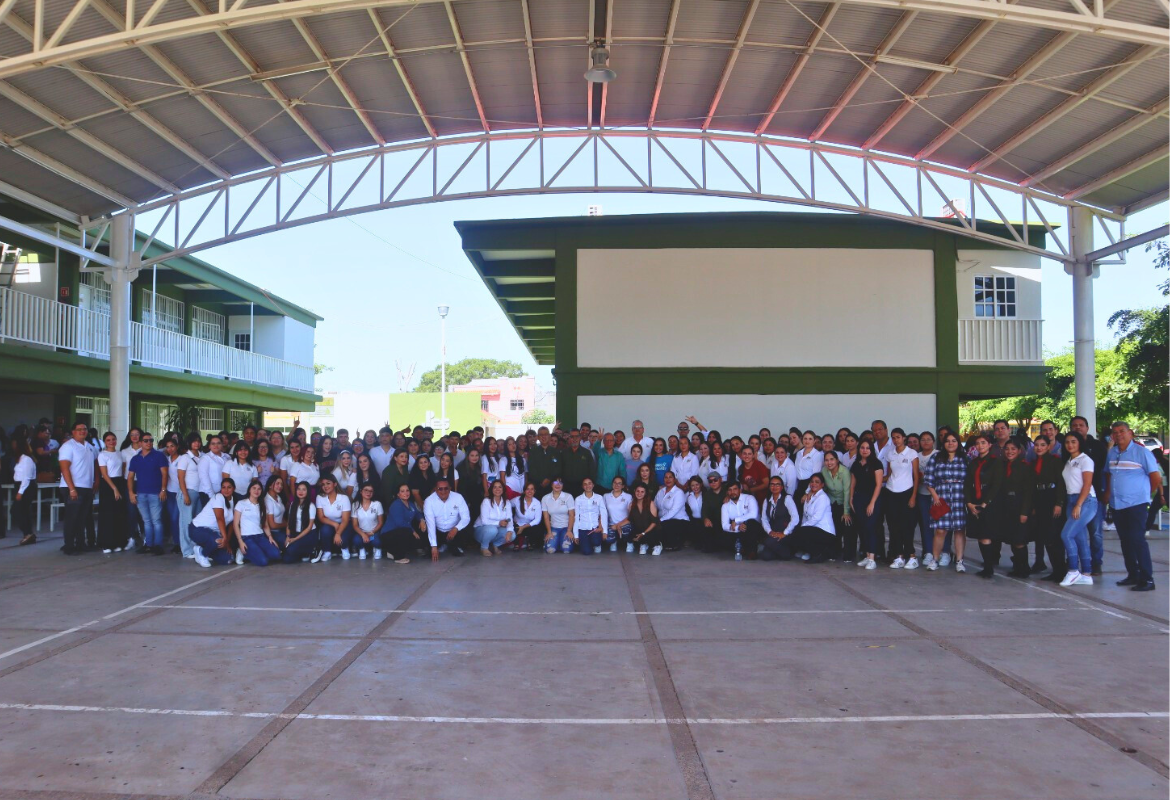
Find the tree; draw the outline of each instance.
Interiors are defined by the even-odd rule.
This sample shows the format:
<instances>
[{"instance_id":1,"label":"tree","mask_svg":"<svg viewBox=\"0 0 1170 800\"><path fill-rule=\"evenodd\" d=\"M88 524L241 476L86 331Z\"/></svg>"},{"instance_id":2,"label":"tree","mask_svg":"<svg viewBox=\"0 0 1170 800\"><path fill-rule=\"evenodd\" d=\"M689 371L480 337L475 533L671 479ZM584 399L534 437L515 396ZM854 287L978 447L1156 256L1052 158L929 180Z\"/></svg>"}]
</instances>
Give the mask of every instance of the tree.
<instances>
[{"instance_id":1,"label":"tree","mask_svg":"<svg viewBox=\"0 0 1170 800\"><path fill-rule=\"evenodd\" d=\"M1161 415L1164 420L1170 398L1170 306L1165 301L1158 307L1120 310L1112 314L1107 324L1121 335L1114 350L1120 358L1120 371L1136 386L1135 399L1136 410L1143 414ZM1170 248L1166 240L1158 240L1147 245L1146 252L1154 252L1154 264L1157 269L1170 269ZM1159 285L1163 298L1170 296L1170 278Z\"/></svg>"},{"instance_id":2,"label":"tree","mask_svg":"<svg viewBox=\"0 0 1170 800\"><path fill-rule=\"evenodd\" d=\"M521 422L528 425L552 425L555 421L554 415L542 409L533 409L526 412L522 415Z\"/></svg>"},{"instance_id":3,"label":"tree","mask_svg":"<svg viewBox=\"0 0 1170 800\"><path fill-rule=\"evenodd\" d=\"M447 386L465 384L476 379L487 379L500 377L515 378L523 377L524 373L522 366L515 361L477 358L467 358L446 366ZM441 365L422 374L415 392L441 392Z\"/></svg>"}]
</instances>

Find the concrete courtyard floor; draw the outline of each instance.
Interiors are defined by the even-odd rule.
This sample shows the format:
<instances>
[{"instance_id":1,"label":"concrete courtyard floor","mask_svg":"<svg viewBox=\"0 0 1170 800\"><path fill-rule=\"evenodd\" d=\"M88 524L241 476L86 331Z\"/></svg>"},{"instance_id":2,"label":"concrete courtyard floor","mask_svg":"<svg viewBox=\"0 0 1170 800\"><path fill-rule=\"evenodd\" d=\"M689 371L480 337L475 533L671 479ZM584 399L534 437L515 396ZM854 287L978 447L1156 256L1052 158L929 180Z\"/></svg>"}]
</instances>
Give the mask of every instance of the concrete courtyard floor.
<instances>
[{"instance_id":1,"label":"concrete courtyard floor","mask_svg":"<svg viewBox=\"0 0 1170 800\"><path fill-rule=\"evenodd\" d=\"M51 534L34 547L18 548L12 536L0 543L0 798L509 798L898 798L1159 798L1168 794L1168 551L1163 533L1152 540L1159 591L1140 595L1114 586L1122 564L1116 537L1107 538L1106 576L1096 586L1065 590L1046 583L940 572L862 571L848 564L742 563L687 551L658 557L511 554L396 565L386 561L203 570L174 556L62 556Z\"/></svg>"}]
</instances>

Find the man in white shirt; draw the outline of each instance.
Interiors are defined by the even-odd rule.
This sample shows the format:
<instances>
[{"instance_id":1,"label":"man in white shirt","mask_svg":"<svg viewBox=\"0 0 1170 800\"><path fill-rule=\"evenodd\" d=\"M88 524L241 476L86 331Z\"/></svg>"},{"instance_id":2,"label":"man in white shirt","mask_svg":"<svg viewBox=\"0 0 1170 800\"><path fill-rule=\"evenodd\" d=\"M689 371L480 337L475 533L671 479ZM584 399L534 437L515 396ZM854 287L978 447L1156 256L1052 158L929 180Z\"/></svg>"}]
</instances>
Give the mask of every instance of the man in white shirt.
<instances>
[{"instance_id":1,"label":"man in white shirt","mask_svg":"<svg viewBox=\"0 0 1170 800\"><path fill-rule=\"evenodd\" d=\"M68 555L81 554L85 549L85 515L92 515L95 460L92 452L85 442L88 432L87 424L78 420L71 430L71 438L58 449L58 459L61 472L60 486L64 508L64 543L63 552Z\"/></svg>"},{"instance_id":2,"label":"man in white shirt","mask_svg":"<svg viewBox=\"0 0 1170 800\"><path fill-rule=\"evenodd\" d=\"M754 496L749 493L742 493L738 483L733 483L728 486L727 497L721 509L721 527L726 540L735 551L738 561L742 557L752 560L756 560L758 546L763 537L764 532L759 520L759 506Z\"/></svg>"},{"instance_id":3,"label":"man in white shirt","mask_svg":"<svg viewBox=\"0 0 1170 800\"><path fill-rule=\"evenodd\" d=\"M680 550L687 531L688 519L685 506L685 495L676 482L676 477L672 471L667 471L664 475L664 484L655 497L655 504L658 511L662 545L666 550Z\"/></svg>"},{"instance_id":4,"label":"man in white shirt","mask_svg":"<svg viewBox=\"0 0 1170 800\"><path fill-rule=\"evenodd\" d=\"M379 432L378 437L378 444L369 451L370 458L380 475L392 460L395 450L392 444L393 434L389 427L382 427Z\"/></svg>"},{"instance_id":5,"label":"man in white shirt","mask_svg":"<svg viewBox=\"0 0 1170 800\"><path fill-rule=\"evenodd\" d=\"M634 420L632 424L632 430L631 435L624 440L619 451L627 461L631 458L630 449L634 444L640 444L642 447L642 462L646 462L651 454L654 440L652 438L645 435L644 425L641 420Z\"/></svg>"},{"instance_id":6,"label":"man in white shirt","mask_svg":"<svg viewBox=\"0 0 1170 800\"><path fill-rule=\"evenodd\" d=\"M432 553L432 561L438 561L440 545L445 546L452 556L462 556L467 537L464 531L470 525L471 517L467 504L461 495L452 491L450 483L445 479L436 481L435 490L424 502L423 512Z\"/></svg>"}]
</instances>

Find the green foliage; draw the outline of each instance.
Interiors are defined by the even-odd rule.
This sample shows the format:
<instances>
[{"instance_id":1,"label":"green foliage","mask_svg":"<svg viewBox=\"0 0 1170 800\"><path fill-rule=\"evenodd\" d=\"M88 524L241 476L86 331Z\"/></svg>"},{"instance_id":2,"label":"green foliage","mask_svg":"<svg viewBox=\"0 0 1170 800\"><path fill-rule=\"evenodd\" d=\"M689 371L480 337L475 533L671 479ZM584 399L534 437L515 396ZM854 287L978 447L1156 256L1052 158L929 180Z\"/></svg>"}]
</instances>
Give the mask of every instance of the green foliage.
<instances>
[{"instance_id":1,"label":"green foliage","mask_svg":"<svg viewBox=\"0 0 1170 800\"><path fill-rule=\"evenodd\" d=\"M515 378L523 377L524 373L522 366L515 361L478 358L468 358L446 366L447 386L465 384L476 379L487 379L500 377ZM441 364L421 375L419 385L413 390L417 392L441 392Z\"/></svg>"},{"instance_id":2,"label":"green foliage","mask_svg":"<svg viewBox=\"0 0 1170 800\"><path fill-rule=\"evenodd\" d=\"M166 430L176 431L183 437L192 432L200 432L199 422L200 414L198 404L194 402L179 400L176 405L169 406L163 416L163 425Z\"/></svg>"},{"instance_id":3,"label":"green foliage","mask_svg":"<svg viewBox=\"0 0 1170 800\"><path fill-rule=\"evenodd\" d=\"M1158 307L1139 309L1124 309L1112 314L1108 323L1120 336L1116 348L1121 364L1121 370L1136 387L1135 404L1137 412L1164 417L1170 401L1170 306L1164 302ZM1170 269L1170 248L1165 240L1158 240L1147 246L1146 250L1155 252L1155 268ZM1170 279L1162 282L1159 287L1163 297L1170 295Z\"/></svg>"},{"instance_id":4,"label":"green foliage","mask_svg":"<svg viewBox=\"0 0 1170 800\"><path fill-rule=\"evenodd\" d=\"M528 425L552 425L555 421L554 415L545 410L537 409L533 409L526 412L522 415L521 422Z\"/></svg>"}]
</instances>

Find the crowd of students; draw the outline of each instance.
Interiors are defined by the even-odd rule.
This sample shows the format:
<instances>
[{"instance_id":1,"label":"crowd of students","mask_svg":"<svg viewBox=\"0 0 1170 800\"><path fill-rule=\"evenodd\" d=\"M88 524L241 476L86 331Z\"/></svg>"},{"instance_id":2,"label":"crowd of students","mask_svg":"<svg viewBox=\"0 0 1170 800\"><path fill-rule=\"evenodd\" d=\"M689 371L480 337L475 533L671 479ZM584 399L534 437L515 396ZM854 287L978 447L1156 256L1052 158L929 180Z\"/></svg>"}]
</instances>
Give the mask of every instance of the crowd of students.
<instances>
[{"instance_id":1,"label":"crowd of students","mask_svg":"<svg viewBox=\"0 0 1170 800\"><path fill-rule=\"evenodd\" d=\"M982 557L981 577L992 578L1006 544L1015 578L1041 575L1063 586L1092 584L1101 573L1107 504L1120 539L1127 575L1119 584L1150 592L1155 585L1145 531L1165 500L1160 464L1121 421L1111 427L1111 444L1092 437L1085 418L1074 417L1066 434L1045 420L1035 440L1013 436L1005 420L963 442L950 427L915 434L876 420L861 434L844 427L833 434L793 428L774 437L770 430L725 439L690 416L667 438L650 438L639 420L626 432L595 430L587 422L570 430L541 428L515 438L485 438L480 428L436 438L431 428L371 431L351 441L346 429L331 437L297 428L287 436L249 426L238 434L156 436L134 427L124 441L106 432L99 444L83 421L56 450L65 527L63 552L179 554L206 568L214 564L321 563L336 557L408 562L411 557L459 556L476 549L486 558L520 550L591 555L612 552L657 556L689 545L703 551L733 553L736 560L849 561L869 570L878 568L966 571L967 539L975 539ZM8 447L16 486L14 514L24 544L33 544L31 505L38 470L33 441L17 434Z\"/></svg>"}]
</instances>

